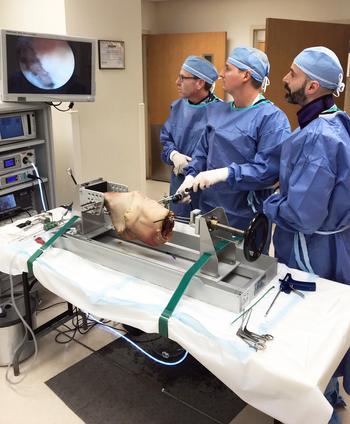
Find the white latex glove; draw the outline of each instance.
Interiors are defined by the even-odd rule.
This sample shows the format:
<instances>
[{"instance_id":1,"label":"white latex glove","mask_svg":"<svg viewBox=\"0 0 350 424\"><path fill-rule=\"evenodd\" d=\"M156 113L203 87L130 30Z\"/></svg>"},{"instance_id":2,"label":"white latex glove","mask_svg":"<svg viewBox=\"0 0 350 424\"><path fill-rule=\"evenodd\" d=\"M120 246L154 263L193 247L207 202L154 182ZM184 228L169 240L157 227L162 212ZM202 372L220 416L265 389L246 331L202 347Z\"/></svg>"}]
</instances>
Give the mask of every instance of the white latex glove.
<instances>
[{"instance_id":1,"label":"white latex glove","mask_svg":"<svg viewBox=\"0 0 350 424\"><path fill-rule=\"evenodd\" d=\"M188 164L192 159L192 158L186 155L182 154L175 150L173 150L170 155L170 160L172 161L174 165L174 169L173 171L175 175L182 174L183 174L183 170Z\"/></svg>"},{"instance_id":2,"label":"white latex glove","mask_svg":"<svg viewBox=\"0 0 350 424\"><path fill-rule=\"evenodd\" d=\"M227 167L205 171L198 174L195 178L193 182L193 191L196 192L201 188L202 190L220 182L224 182L227 180L229 173L229 169Z\"/></svg>"},{"instance_id":3,"label":"white latex glove","mask_svg":"<svg viewBox=\"0 0 350 424\"><path fill-rule=\"evenodd\" d=\"M193 176L189 175L187 176L186 176L183 183L181 184L176 193L185 191L187 189L192 189L193 183L195 179ZM189 203L191 202L191 198L190 195L188 195L184 197L179 203Z\"/></svg>"}]
</instances>

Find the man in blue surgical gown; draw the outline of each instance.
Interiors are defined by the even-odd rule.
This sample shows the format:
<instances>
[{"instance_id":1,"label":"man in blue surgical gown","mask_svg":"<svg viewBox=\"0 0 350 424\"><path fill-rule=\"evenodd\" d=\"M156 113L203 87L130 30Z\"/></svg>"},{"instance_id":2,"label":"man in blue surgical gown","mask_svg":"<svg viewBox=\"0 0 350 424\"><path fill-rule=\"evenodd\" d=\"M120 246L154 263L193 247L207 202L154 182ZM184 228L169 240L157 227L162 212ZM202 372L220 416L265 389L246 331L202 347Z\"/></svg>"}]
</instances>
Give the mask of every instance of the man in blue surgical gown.
<instances>
[{"instance_id":1,"label":"man in blue surgical gown","mask_svg":"<svg viewBox=\"0 0 350 424\"><path fill-rule=\"evenodd\" d=\"M173 165L173 171L171 175L170 190L170 194L174 194L177 190L184 180L184 170L192 159L192 155L197 143L206 124L206 109L212 104L221 100L213 94L214 83L218 79L218 74L214 66L204 58L195 56L189 56L183 64L176 82L179 94L181 98L175 101L171 106L171 113L161 130L160 139L163 148L161 157L166 164ZM188 217L191 210L198 208L199 202L199 195L195 195L192 199L191 205L187 204L171 204L171 208L176 215Z\"/></svg>"},{"instance_id":2,"label":"man in blue surgical gown","mask_svg":"<svg viewBox=\"0 0 350 424\"><path fill-rule=\"evenodd\" d=\"M302 106L297 115L299 126L284 144L282 149L280 171L280 193L272 195L264 202L264 210L268 217L276 223L276 230L274 236L275 254L278 259L290 267L304 270L341 283L350 284L350 117L344 112L339 110L334 103L333 96L344 90L342 66L334 52L324 47L312 47L304 50L295 58L290 70L283 80L288 102ZM341 373L345 373L344 386L350 392L350 365L346 358L341 365ZM338 384L333 378L326 392L327 399L335 406L342 402L335 392L331 393L330 386ZM339 421L332 417L334 423Z\"/></svg>"},{"instance_id":3,"label":"man in blue surgical gown","mask_svg":"<svg viewBox=\"0 0 350 424\"><path fill-rule=\"evenodd\" d=\"M231 102L214 104L207 112L207 124L190 163L186 169L186 178L180 189L193 188L194 193L201 189L200 208L205 213L216 207L224 207L230 225L245 230L256 211L261 211L263 202L271 193L271 186L278 180L280 154L282 142L290 133L290 125L285 114L262 95L268 83L269 63L266 55L257 49L246 47L237 47L231 53L221 74L224 90L235 99Z\"/></svg>"}]
</instances>

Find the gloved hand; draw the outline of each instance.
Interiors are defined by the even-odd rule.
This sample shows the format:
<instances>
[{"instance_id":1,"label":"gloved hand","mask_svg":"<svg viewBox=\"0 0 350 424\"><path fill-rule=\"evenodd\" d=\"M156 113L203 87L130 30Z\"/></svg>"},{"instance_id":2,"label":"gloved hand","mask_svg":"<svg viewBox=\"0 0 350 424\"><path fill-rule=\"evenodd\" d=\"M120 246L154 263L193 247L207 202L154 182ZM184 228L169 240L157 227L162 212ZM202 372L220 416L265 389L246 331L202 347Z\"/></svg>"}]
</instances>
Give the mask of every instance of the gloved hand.
<instances>
[{"instance_id":1,"label":"gloved hand","mask_svg":"<svg viewBox=\"0 0 350 424\"><path fill-rule=\"evenodd\" d=\"M202 190L220 182L224 182L227 180L229 173L229 169L227 167L205 171L198 174L195 178L193 182L193 191L196 192L201 188Z\"/></svg>"},{"instance_id":2,"label":"gloved hand","mask_svg":"<svg viewBox=\"0 0 350 424\"><path fill-rule=\"evenodd\" d=\"M173 171L175 175L183 174L183 170L188 164L192 159L192 158L179 152L175 150L173 150L170 155L170 159L173 163L174 165L174 169Z\"/></svg>"},{"instance_id":3,"label":"gloved hand","mask_svg":"<svg viewBox=\"0 0 350 424\"><path fill-rule=\"evenodd\" d=\"M189 175L187 176L186 176L183 183L181 184L176 193L185 191L187 189L192 189L194 179L196 179L193 176ZM179 203L185 203L187 204L191 202L191 198L190 195L188 195L184 197Z\"/></svg>"}]
</instances>

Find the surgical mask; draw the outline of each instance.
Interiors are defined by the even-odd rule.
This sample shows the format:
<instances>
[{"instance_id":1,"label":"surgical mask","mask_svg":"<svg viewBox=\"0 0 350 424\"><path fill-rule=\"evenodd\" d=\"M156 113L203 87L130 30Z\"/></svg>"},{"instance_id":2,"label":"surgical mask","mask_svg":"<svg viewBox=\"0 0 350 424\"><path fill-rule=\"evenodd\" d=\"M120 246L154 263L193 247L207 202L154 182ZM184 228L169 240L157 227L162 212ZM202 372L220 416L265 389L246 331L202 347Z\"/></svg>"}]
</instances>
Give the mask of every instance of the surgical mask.
<instances>
[{"instance_id":1,"label":"surgical mask","mask_svg":"<svg viewBox=\"0 0 350 424\"><path fill-rule=\"evenodd\" d=\"M262 91L265 92L267 88L270 84L270 81L268 77L266 76L265 76L262 83Z\"/></svg>"},{"instance_id":2,"label":"surgical mask","mask_svg":"<svg viewBox=\"0 0 350 424\"><path fill-rule=\"evenodd\" d=\"M339 73L338 85L336 89L333 94L335 97L339 97L341 92L343 92L345 88L345 83L341 80L343 80L343 74Z\"/></svg>"}]
</instances>

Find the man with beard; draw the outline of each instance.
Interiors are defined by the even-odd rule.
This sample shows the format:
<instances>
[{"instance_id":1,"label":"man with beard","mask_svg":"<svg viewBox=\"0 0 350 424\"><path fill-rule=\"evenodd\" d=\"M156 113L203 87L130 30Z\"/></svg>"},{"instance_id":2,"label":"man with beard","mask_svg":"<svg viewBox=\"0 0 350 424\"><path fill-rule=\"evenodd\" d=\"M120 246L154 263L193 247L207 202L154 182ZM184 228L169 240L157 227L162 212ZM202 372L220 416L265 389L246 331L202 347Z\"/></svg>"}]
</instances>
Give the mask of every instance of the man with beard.
<instances>
[{"instance_id":1,"label":"man with beard","mask_svg":"<svg viewBox=\"0 0 350 424\"><path fill-rule=\"evenodd\" d=\"M285 142L282 148L280 168L280 193L270 196L264 203L264 212L277 225L274 237L275 254L279 261L290 267L295 268L346 284L350 284L350 117L344 112L339 110L333 101L333 95L338 96L344 89L342 66L334 52L324 47L312 47L304 50L295 58L288 73L283 79L285 85L287 101L302 106L297 114L299 126ZM334 406L345 404L338 394L338 381L333 377L325 392L328 401ZM344 387L350 394L350 365L348 352L339 369L338 375L344 375ZM334 412L331 423L339 422Z\"/></svg>"}]
</instances>

